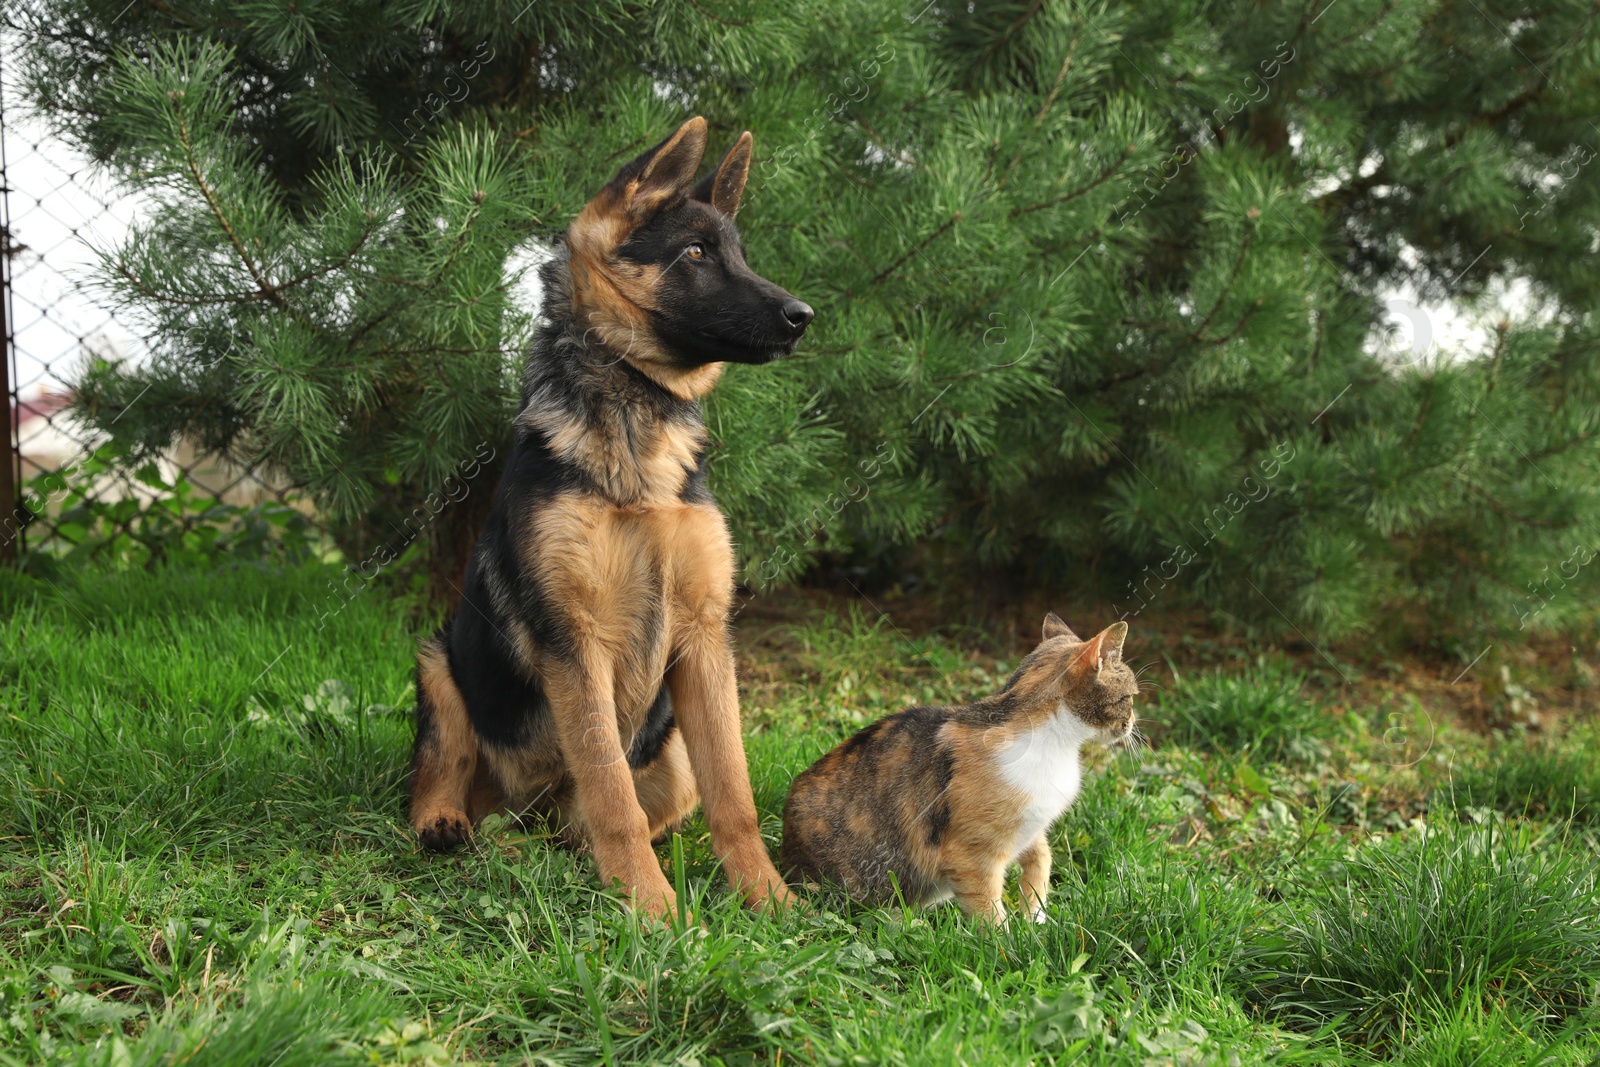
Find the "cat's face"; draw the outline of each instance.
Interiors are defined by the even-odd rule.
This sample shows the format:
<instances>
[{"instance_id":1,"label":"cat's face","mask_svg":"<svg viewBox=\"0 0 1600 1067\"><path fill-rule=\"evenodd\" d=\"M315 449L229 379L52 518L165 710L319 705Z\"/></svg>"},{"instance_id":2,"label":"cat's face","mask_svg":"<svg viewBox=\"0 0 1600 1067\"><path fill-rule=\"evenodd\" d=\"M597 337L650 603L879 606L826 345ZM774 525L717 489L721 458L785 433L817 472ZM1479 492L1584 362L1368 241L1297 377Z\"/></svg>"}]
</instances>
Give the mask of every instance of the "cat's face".
<instances>
[{"instance_id":1,"label":"cat's face","mask_svg":"<svg viewBox=\"0 0 1600 1067\"><path fill-rule=\"evenodd\" d=\"M1108 744L1130 738L1136 722L1133 699L1139 687L1134 672L1123 662L1122 651L1128 627L1120 621L1084 641L1052 613L1045 619L1042 642L1028 659L1033 660L1030 672L1040 683L1037 696L1064 704L1070 712L1093 731L1097 739Z\"/></svg>"}]
</instances>

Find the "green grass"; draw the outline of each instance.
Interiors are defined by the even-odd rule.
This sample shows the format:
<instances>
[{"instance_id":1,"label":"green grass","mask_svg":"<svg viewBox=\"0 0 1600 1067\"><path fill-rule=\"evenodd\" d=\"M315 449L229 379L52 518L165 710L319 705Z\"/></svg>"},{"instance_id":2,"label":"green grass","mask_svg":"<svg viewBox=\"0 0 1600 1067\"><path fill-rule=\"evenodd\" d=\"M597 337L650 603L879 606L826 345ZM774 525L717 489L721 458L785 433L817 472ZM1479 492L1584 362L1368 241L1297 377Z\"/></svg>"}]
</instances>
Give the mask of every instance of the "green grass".
<instances>
[{"instance_id":1,"label":"green grass","mask_svg":"<svg viewBox=\"0 0 1600 1067\"><path fill-rule=\"evenodd\" d=\"M1509 815L1532 814L1549 818L1567 818L1584 825L1600 824L1600 730L1579 729L1557 746L1541 739L1504 743L1489 757L1469 763L1458 770L1453 783L1457 802L1491 807Z\"/></svg>"},{"instance_id":2,"label":"green grass","mask_svg":"<svg viewBox=\"0 0 1600 1067\"><path fill-rule=\"evenodd\" d=\"M1157 715L1161 721L1152 732L1164 740L1197 748L1251 755L1275 761L1287 759L1314 760L1326 752L1323 742L1335 725L1305 692L1306 675L1281 659L1262 656L1250 667L1234 674L1219 670L1178 676L1173 685L1161 693Z\"/></svg>"},{"instance_id":3,"label":"green grass","mask_svg":"<svg viewBox=\"0 0 1600 1067\"><path fill-rule=\"evenodd\" d=\"M641 926L598 886L587 858L505 824L490 825L463 854L422 856L404 824L411 649L430 621L396 602L366 596L329 615L326 571L241 569L58 577L52 585L0 571L0 1062L105 1064L640 1063L1583 1064L1599 1055L1594 830L1554 804L1449 807L1451 767L1504 764L1523 750L1449 732L1422 761L1390 762L1382 733L1340 728L1289 667L1270 659L1241 675L1208 674L1168 688L1159 718L1183 700L1204 728L1170 730L1149 754L1095 754L1083 796L1052 836L1057 860L1049 923L988 932L947 906L911 915L849 905L770 918L744 912L726 892L698 819L682 835L682 878L700 923L690 930ZM866 609L741 630L748 743L764 831L775 847L782 799L793 773L860 724L910 702L967 698L995 687L1014 663L945 636L907 636ZM1564 797L1572 778L1563 762L1525 772L1516 789ZM1582 730L1548 745L1565 762L1593 754Z\"/></svg>"},{"instance_id":4,"label":"green grass","mask_svg":"<svg viewBox=\"0 0 1600 1067\"><path fill-rule=\"evenodd\" d=\"M1405 1044L1407 1025L1456 1007L1518 1010L1528 1017L1562 1021L1589 1005L1600 970L1600 864L1528 829L1444 822L1418 839L1310 873L1321 883L1302 919L1258 938L1246 987L1276 1015L1312 1031L1334 1022L1355 1039L1383 1049Z\"/></svg>"}]
</instances>

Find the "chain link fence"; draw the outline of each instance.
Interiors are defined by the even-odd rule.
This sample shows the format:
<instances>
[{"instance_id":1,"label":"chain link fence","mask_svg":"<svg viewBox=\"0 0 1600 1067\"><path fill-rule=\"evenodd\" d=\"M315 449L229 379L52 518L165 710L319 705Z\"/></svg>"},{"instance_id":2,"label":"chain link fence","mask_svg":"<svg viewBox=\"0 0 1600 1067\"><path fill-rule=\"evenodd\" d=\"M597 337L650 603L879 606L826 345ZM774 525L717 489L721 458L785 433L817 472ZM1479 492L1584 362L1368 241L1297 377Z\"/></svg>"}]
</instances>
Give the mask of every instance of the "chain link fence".
<instances>
[{"instance_id":1,"label":"chain link fence","mask_svg":"<svg viewBox=\"0 0 1600 1067\"><path fill-rule=\"evenodd\" d=\"M16 32L0 30L0 294L1 388L7 395L9 419L0 478L0 560L32 553L65 555L81 549L92 554L122 538L138 541L151 527L144 520L155 507L162 510L161 538L168 541L188 530L275 506L280 518L289 507L311 527L310 509L287 484L178 439L155 462L132 469L106 460L104 439L75 417L72 407L74 382L93 359L140 362L150 357L154 338L92 291L97 249L118 241L143 206L138 195L119 188L100 168L30 115L23 105L16 77Z\"/></svg>"}]
</instances>

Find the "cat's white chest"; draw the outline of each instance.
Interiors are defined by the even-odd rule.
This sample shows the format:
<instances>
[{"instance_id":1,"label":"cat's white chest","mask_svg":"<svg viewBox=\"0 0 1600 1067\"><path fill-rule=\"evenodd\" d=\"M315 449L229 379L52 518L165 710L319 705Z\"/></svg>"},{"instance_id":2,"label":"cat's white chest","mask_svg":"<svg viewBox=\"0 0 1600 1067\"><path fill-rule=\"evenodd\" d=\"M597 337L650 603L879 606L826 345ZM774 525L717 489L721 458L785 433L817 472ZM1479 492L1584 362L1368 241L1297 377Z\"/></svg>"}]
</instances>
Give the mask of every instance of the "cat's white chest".
<instances>
[{"instance_id":1,"label":"cat's white chest","mask_svg":"<svg viewBox=\"0 0 1600 1067\"><path fill-rule=\"evenodd\" d=\"M1081 745L1093 735L1091 729L1063 706L1049 719L1012 740L997 756L997 767L1003 780L1023 794L1025 799L1016 845L1019 851L1024 848L1066 811L1078 794L1081 783L1079 752Z\"/></svg>"}]
</instances>

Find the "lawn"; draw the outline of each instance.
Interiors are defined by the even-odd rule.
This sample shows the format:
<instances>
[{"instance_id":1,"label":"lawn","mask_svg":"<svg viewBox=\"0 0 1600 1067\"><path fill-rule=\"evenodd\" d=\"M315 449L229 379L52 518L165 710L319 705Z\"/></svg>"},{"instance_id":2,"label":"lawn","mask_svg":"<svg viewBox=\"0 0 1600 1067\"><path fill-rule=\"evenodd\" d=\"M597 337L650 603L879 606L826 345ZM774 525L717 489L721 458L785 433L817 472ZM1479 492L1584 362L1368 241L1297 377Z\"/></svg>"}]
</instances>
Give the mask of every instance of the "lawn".
<instances>
[{"instance_id":1,"label":"lawn","mask_svg":"<svg viewBox=\"0 0 1600 1067\"><path fill-rule=\"evenodd\" d=\"M588 861L512 824L489 825L461 855L421 855L404 823L403 778L410 747L410 652L431 621L406 600L331 597L326 570L241 567L218 573L89 574L43 580L0 572L0 1062L105 1064L546 1063L1219 1063L1589 1064L1600 1058L1600 730L1585 715L1565 715L1535 735L1468 730L1402 694L1338 700L1300 665L1266 649L1225 670L1153 665L1142 710L1157 741L1146 753L1095 753L1085 793L1052 835L1057 864L1048 924L987 931L946 906L922 913L818 907L773 918L746 913L729 900L698 821L660 854L694 903L690 928L642 927L597 885ZM797 599L787 618L739 623L749 750L764 830L775 848L783 793L793 773L860 724L910 701L961 699L996 687L1019 651L982 635L911 632L865 608L816 607ZM1149 663L1135 627L1129 658Z\"/></svg>"}]
</instances>

